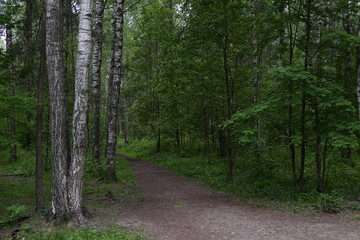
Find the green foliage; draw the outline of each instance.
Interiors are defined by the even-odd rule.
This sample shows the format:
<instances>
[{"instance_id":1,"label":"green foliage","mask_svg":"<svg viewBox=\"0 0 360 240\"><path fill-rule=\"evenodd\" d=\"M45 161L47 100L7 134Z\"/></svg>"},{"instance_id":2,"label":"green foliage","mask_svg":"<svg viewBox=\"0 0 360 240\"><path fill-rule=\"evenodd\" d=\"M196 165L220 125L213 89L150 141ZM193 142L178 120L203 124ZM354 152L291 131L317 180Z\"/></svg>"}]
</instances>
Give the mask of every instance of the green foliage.
<instances>
[{"instance_id":1,"label":"green foliage","mask_svg":"<svg viewBox=\"0 0 360 240\"><path fill-rule=\"evenodd\" d=\"M118 197L131 195L137 193L137 188L136 190L137 182L135 176L128 161L123 158L118 157L116 167L117 165L117 176L118 182L114 183L105 183L101 181L103 177L105 166L99 165L91 160L87 161L85 170L85 182L83 191L84 195L91 195L97 197L101 197L105 196L110 191L114 197ZM101 157L101 162L106 162Z\"/></svg>"},{"instance_id":2,"label":"green foliage","mask_svg":"<svg viewBox=\"0 0 360 240\"><path fill-rule=\"evenodd\" d=\"M229 192L246 201L257 204L264 204L264 201L277 201L277 203L272 203L271 207L281 210L286 209L296 212L300 212L304 209L311 209L315 208L328 213L337 213L344 209L359 210L359 205L355 202L350 202L343 200L350 195L356 194L359 190L358 183L360 175L357 168L353 169L343 163L334 161L333 165L329 167L330 171L328 181L328 188L334 190L330 193L320 193L312 191L314 182L310 180L314 178L311 174L315 174L314 167L309 161L306 172L308 176L301 192L296 191L292 184L291 174L288 168L288 162L279 160L285 158L286 152L281 149L273 149L270 155L261 155L260 162L254 158L254 151L250 149L243 154L243 157L236 159L235 165L234 183L230 184L226 182L226 173L227 168L226 161L220 160L216 156L208 157L202 155L190 154L183 150L178 149L174 149L157 153L153 149L154 142L144 139L133 141L129 144L122 147L120 151L127 154L151 161L170 170L192 179L206 184L217 190ZM345 171L348 175L343 175Z\"/></svg>"},{"instance_id":3,"label":"green foliage","mask_svg":"<svg viewBox=\"0 0 360 240\"><path fill-rule=\"evenodd\" d=\"M28 216L28 211L25 205L11 205L13 206L6 207L7 214L4 216L0 218L0 226L6 224L14 223L15 222L27 216Z\"/></svg>"},{"instance_id":4,"label":"green foliage","mask_svg":"<svg viewBox=\"0 0 360 240\"><path fill-rule=\"evenodd\" d=\"M29 234L25 233L21 235L21 238L25 240L27 239L36 240L85 240L83 239L92 240L139 240L146 239L143 233L139 232L131 232L124 229L120 227L113 227L106 230L97 230L89 228L79 229L78 230L74 229L59 230L53 231L49 233L41 231L37 231Z\"/></svg>"},{"instance_id":5,"label":"green foliage","mask_svg":"<svg viewBox=\"0 0 360 240\"><path fill-rule=\"evenodd\" d=\"M147 156L155 152L155 142L147 139L145 138L141 138L143 139L135 139L131 141L131 144L127 144L122 146L121 145L119 151L124 154L129 155L133 157L140 157Z\"/></svg>"},{"instance_id":6,"label":"green foliage","mask_svg":"<svg viewBox=\"0 0 360 240\"><path fill-rule=\"evenodd\" d=\"M327 213L339 213L342 209L342 198L341 198L337 196L326 194L320 194L319 201L319 206L321 209L322 210Z\"/></svg>"},{"instance_id":7,"label":"green foliage","mask_svg":"<svg viewBox=\"0 0 360 240\"><path fill-rule=\"evenodd\" d=\"M8 151L1 153L5 155L3 155L3 161L0 160L0 164L3 164L3 171L7 173L7 174L11 174L24 175L30 177L34 175L35 169L35 150L30 148L31 149L27 149L19 148L18 146L17 150L18 158L16 162L9 162L9 153Z\"/></svg>"}]
</instances>

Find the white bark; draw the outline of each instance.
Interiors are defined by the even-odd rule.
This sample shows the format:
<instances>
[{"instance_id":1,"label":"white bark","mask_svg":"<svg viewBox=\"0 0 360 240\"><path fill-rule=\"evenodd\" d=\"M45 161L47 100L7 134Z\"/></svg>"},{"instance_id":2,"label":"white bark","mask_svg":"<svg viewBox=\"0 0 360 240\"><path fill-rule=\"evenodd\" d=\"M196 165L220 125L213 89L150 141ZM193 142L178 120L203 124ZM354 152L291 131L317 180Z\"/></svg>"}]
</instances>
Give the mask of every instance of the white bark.
<instances>
[{"instance_id":1,"label":"white bark","mask_svg":"<svg viewBox=\"0 0 360 240\"><path fill-rule=\"evenodd\" d=\"M89 68L91 49L91 1L86 0L82 0L80 4L79 30L77 56L76 62L75 85L75 95L73 119L73 127L72 131L73 139L72 159L69 171L69 208L72 215L73 219L77 225L85 225L85 219L82 213L82 191L84 166L86 157L87 139L87 131L88 91L88 86Z\"/></svg>"},{"instance_id":2,"label":"white bark","mask_svg":"<svg viewBox=\"0 0 360 240\"><path fill-rule=\"evenodd\" d=\"M123 20L124 0L115 0L114 5L114 11L113 34L114 32L112 50L111 73L108 86L107 120L107 142L106 155L107 159L106 166L106 172L105 179L108 181L116 181L116 154L117 128L118 108L120 87L121 83L121 76L122 54L123 32Z\"/></svg>"},{"instance_id":3,"label":"white bark","mask_svg":"<svg viewBox=\"0 0 360 240\"><path fill-rule=\"evenodd\" d=\"M65 91L66 87L66 83L64 71L64 65L62 43L61 5L61 0L47 0L46 9L46 50L49 82L50 102L50 123L51 141L52 163L52 211L56 219L61 219L67 217L68 212L67 175L67 159L68 151L66 137L66 115L67 111L66 107L66 95Z\"/></svg>"},{"instance_id":4,"label":"white bark","mask_svg":"<svg viewBox=\"0 0 360 240\"><path fill-rule=\"evenodd\" d=\"M94 113L94 127L93 132L94 130L93 139L93 161L100 163L100 110L101 88L101 75L102 55L103 29L102 31L103 25L103 18L104 4L104 0L96 0L95 5L94 26L94 30L93 43L94 41L93 50L93 85L94 105L93 109Z\"/></svg>"}]
</instances>

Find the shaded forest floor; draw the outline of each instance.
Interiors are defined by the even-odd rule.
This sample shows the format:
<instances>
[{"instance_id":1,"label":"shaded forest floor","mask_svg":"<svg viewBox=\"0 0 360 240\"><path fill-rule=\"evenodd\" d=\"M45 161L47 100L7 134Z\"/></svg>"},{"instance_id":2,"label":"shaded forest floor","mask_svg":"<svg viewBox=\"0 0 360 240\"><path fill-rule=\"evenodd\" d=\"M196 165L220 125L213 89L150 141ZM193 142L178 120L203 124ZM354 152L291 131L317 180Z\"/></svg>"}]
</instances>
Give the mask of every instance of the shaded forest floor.
<instances>
[{"instance_id":1,"label":"shaded forest floor","mask_svg":"<svg viewBox=\"0 0 360 240\"><path fill-rule=\"evenodd\" d=\"M335 215L318 213L312 216L305 215L266 209L238 202L225 194L214 192L207 187L184 178L148 162L120 155L130 161L138 181L140 193L118 203L114 198L114 204L109 204L106 212L101 213L91 221L92 226L106 222L122 225L131 229L144 229L144 234L160 240L223 239L245 239L249 240L268 239L359 239L360 233L360 228L357 221L351 220L351 216L345 213Z\"/></svg>"}]
</instances>

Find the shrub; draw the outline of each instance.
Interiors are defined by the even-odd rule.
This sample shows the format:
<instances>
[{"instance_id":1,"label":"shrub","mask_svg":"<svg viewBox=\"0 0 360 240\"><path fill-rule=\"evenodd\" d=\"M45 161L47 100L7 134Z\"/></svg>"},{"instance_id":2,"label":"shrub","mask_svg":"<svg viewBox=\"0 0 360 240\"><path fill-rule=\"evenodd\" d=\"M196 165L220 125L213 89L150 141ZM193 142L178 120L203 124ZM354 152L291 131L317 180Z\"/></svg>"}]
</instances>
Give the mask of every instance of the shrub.
<instances>
[{"instance_id":1,"label":"shrub","mask_svg":"<svg viewBox=\"0 0 360 240\"><path fill-rule=\"evenodd\" d=\"M343 202L342 198L341 198L337 196L326 194L320 194L319 199L319 203L321 210L322 210L327 213L331 213L335 214L340 212L342 209L342 202Z\"/></svg>"}]
</instances>

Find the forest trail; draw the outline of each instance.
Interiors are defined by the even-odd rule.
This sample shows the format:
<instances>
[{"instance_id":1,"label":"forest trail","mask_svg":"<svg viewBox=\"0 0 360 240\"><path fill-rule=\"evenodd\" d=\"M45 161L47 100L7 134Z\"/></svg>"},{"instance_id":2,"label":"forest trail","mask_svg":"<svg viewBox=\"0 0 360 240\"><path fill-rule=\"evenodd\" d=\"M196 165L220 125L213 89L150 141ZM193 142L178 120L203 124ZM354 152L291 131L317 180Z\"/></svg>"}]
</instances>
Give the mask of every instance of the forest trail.
<instances>
[{"instance_id":1,"label":"forest trail","mask_svg":"<svg viewBox=\"0 0 360 240\"><path fill-rule=\"evenodd\" d=\"M360 228L355 222L345 223L334 217L307 217L254 207L237 202L224 194L214 192L208 188L157 166L151 163L121 155L131 163L136 176L138 180L138 184L142 192L141 199L138 203L129 205L121 209L115 223L134 229L143 228L146 234L151 236L158 240L208 240L212 239L253 240L290 240L294 239L311 240L326 240L330 239L343 240L360 240Z\"/></svg>"}]
</instances>

